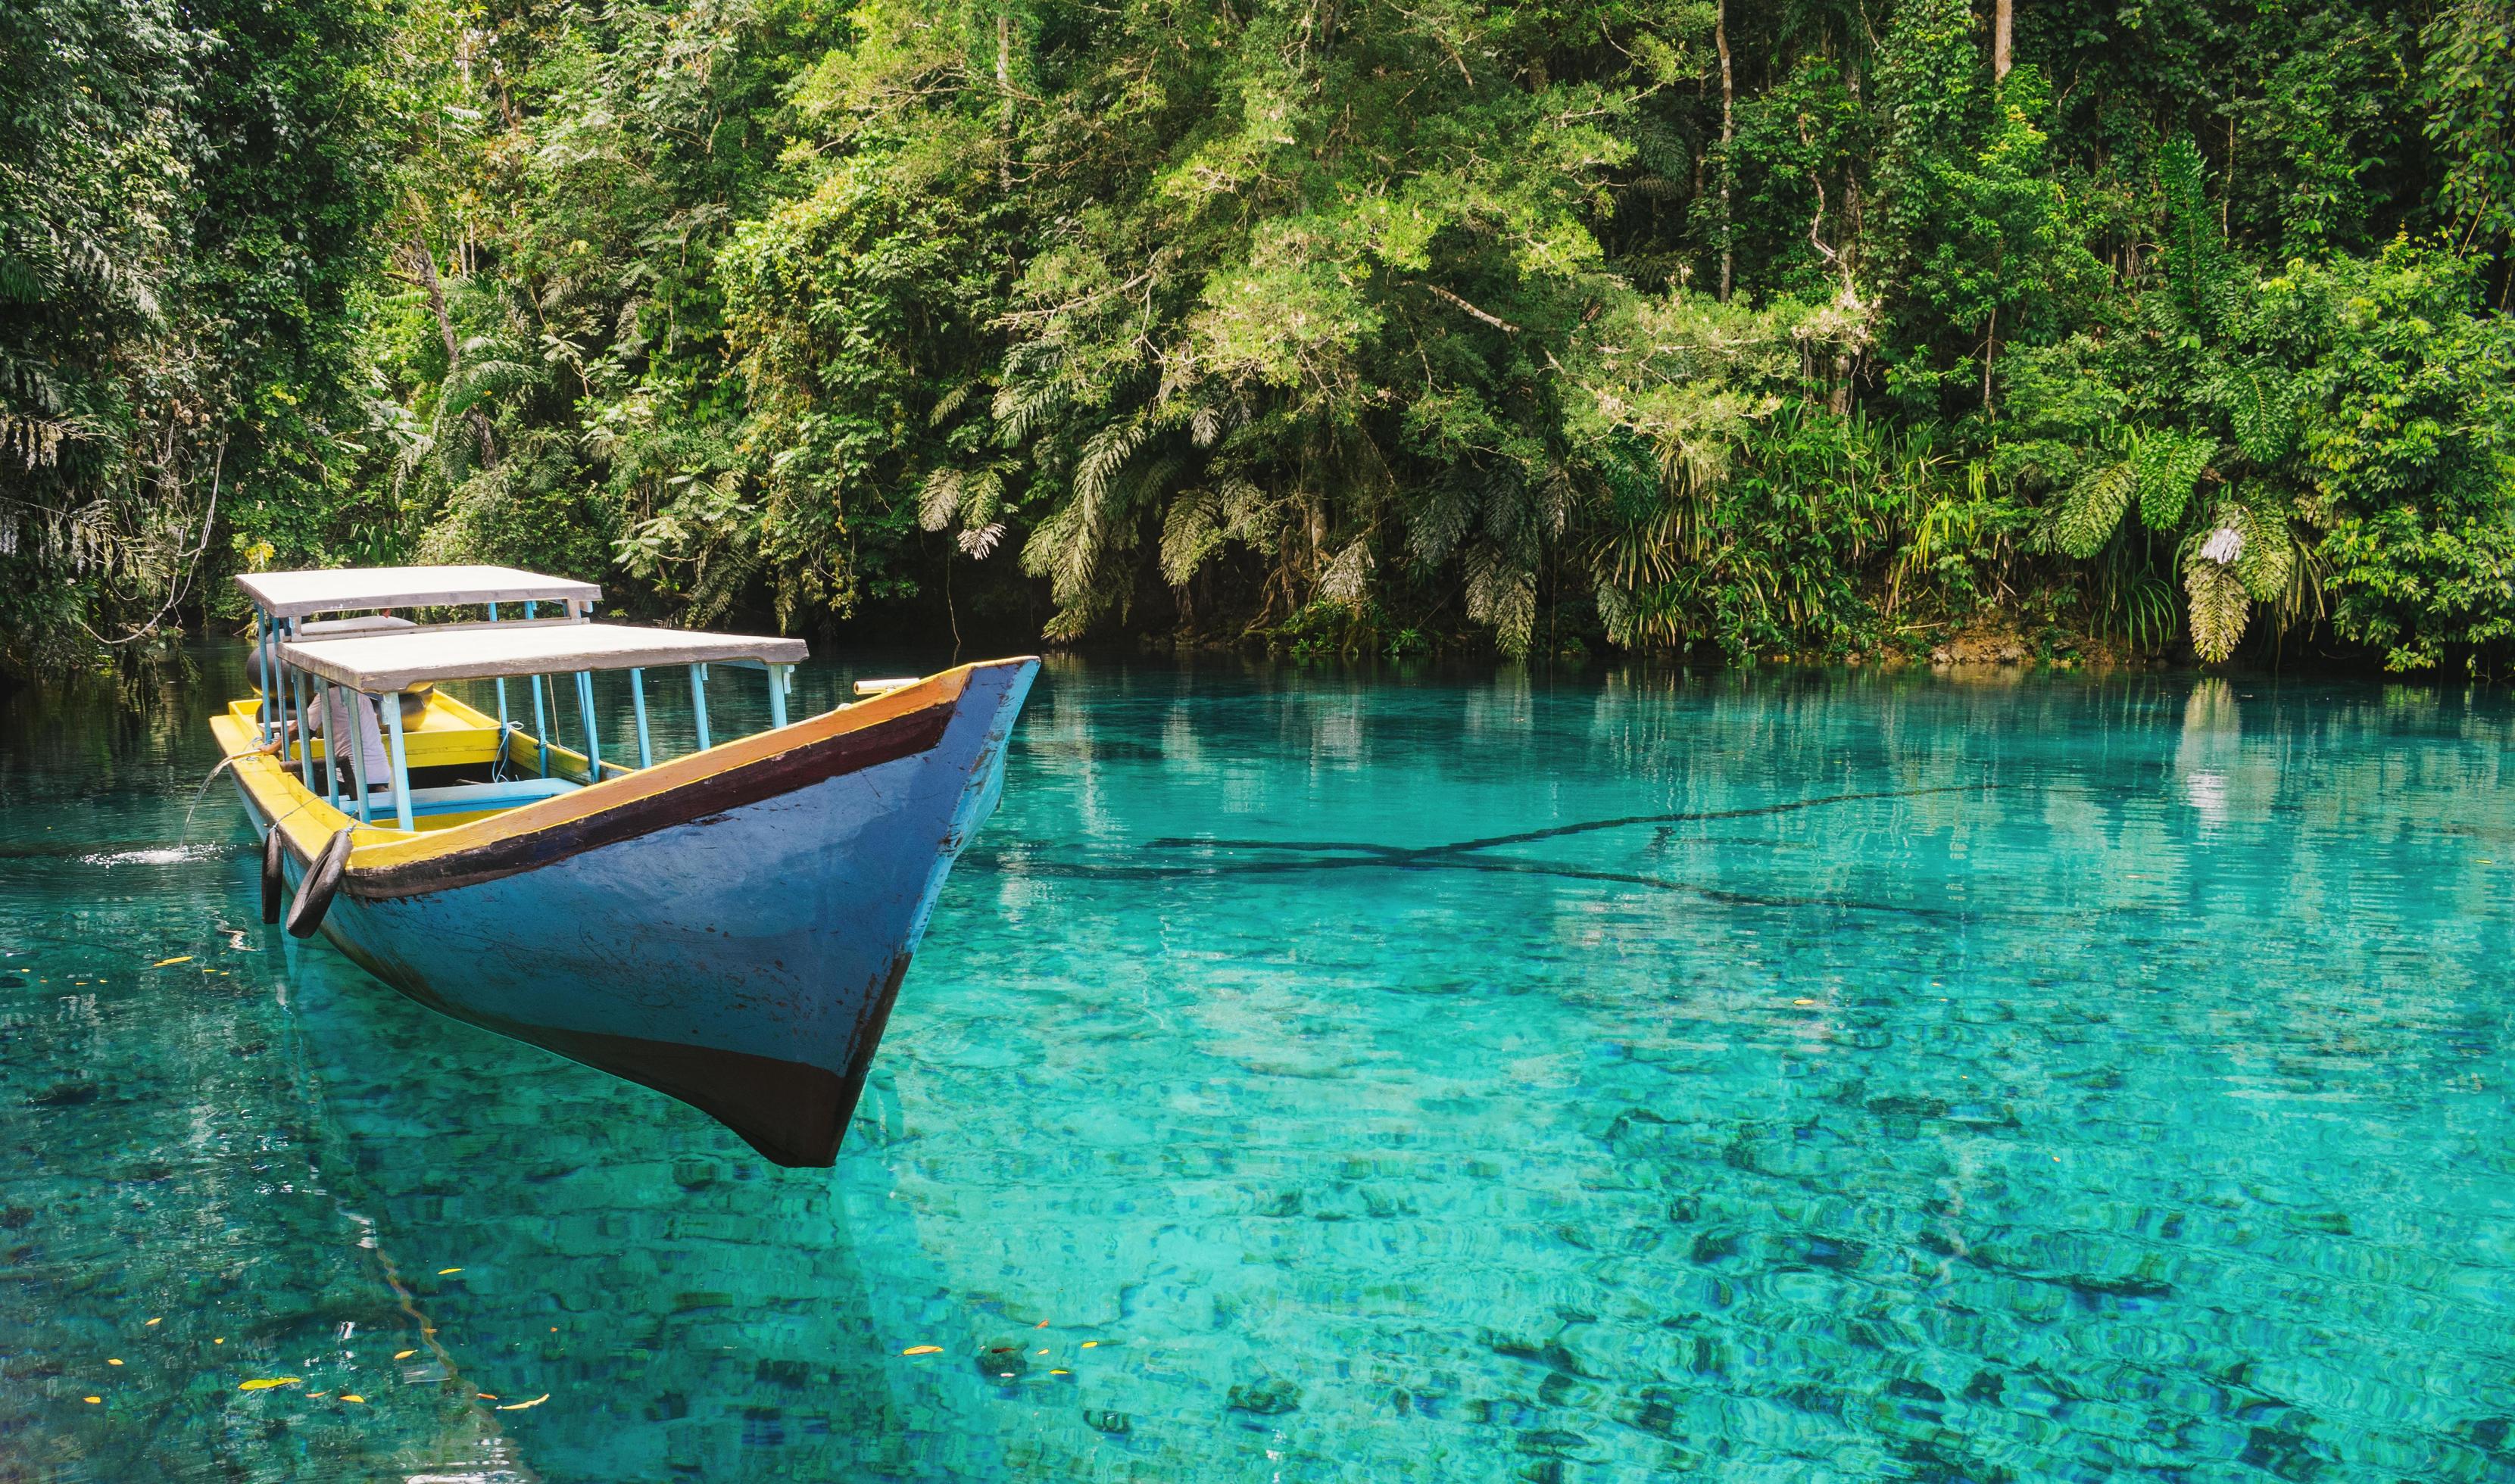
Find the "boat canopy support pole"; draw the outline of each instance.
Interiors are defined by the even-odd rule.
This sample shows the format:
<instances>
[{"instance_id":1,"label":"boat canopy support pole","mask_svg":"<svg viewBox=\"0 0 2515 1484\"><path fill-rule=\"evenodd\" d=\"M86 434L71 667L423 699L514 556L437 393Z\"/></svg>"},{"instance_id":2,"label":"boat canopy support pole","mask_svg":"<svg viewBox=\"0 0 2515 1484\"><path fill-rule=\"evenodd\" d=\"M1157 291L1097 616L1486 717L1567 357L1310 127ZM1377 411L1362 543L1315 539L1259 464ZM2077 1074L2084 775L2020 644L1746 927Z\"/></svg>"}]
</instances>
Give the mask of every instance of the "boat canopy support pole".
<instances>
[{"instance_id":1,"label":"boat canopy support pole","mask_svg":"<svg viewBox=\"0 0 2515 1484\"><path fill-rule=\"evenodd\" d=\"M266 743L277 740L284 735L284 706L277 678L278 621L274 618L264 626L263 635L262 685L269 721L265 739Z\"/></svg>"},{"instance_id":2,"label":"boat canopy support pole","mask_svg":"<svg viewBox=\"0 0 2515 1484\"><path fill-rule=\"evenodd\" d=\"M505 678L501 677L495 680L497 717L501 736L500 745L502 752L506 744L506 734L509 724L508 701ZM499 604L493 601L487 604L488 620L493 624L500 621Z\"/></svg>"},{"instance_id":3,"label":"boat canopy support pole","mask_svg":"<svg viewBox=\"0 0 2515 1484\"><path fill-rule=\"evenodd\" d=\"M689 670L695 719L698 751L706 751L711 745L706 690L706 665L694 663Z\"/></svg>"},{"instance_id":4,"label":"boat canopy support pole","mask_svg":"<svg viewBox=\"0 0 2515 1484\"><path fill-rule=\"evenodd\" d=\"M370 785L365 766L366 755L364 744L368 717L366 697L363 692L345 688L346 709L349 714L349 749L352 762L353 780L357 796L358 817L362 824L372 824Z\"/></svg>"},{"instance_id":5,"label":"boat canopy support pole","mask_svg":"<svg viewBox=\"0 0 2515 1484\"><path fill-rule=\"evenodd\" d=\"M545 717L542 677L535 675L530 679L535 747L536 773L545 777L550 775L548 741L549 734ZM537 613L537 601L527 600L525 604L525 619L532 620Z\"/></svg>"},{"instance_id":6,"label":"boat canopy support pole","mask_svg":"<svg viewBox=\"0 0 2515 1484\"><path fill-rule=\"evenodd\" d=\"M332 724L331 683L328 680L317 677L317 704L322 711L325 723L326 756L323 766L327 788L327 801L336 810L340 804L338 762L340 755L336 728Z\"/></svg>"},{"instance_id":7,"label":"boat canopy support pole","mask_svg":"<svg viewBox=\"0 0 2515 1484\"><path fill-rule=\"evenodd\" d=\"M414 828L411 805L401 712L400 697L396 694L383 697L380 702L386 714L390 735L390 764L396 822L399 829L409 831Z\"/></svg>"},{"instance_id":8,"label":"boat canopy support pole","mask_svg":"<svg viewBox=\"0 0 2515 1484\"><path fill-rule=\"evenodd\" d=\"M574 678L586 738L587 784L598 783L602 777L592 682L590 672L576 672Z\"/></svg>"},{"instance_id":9,"label":"boat canopy support pole","mask_svg":"<svg viewBox=\"0 0 2515 1484\"><path fill-rule=\"evenodd\" d=\"M268 682L268 636L269 620L267 610L258 603L255 608L255 646L257 704L256 713L258 739L267 746L270 736L269 718L270 687Z\"/></svg>"},{"instance_id":10,"label":"boat canopy support pole","mask_svg":"<svg viewBox=\"0 0 2515 1484\"><path fill-rule=\"evenodd\" d=\"M642 685L642 669L633 667L629 672L632 689L633 708L636 721L638 749L638 765L641 770L651 766L651 751L648 719Z\"/></svg>"},{"instance_id":11,"label":"boat canopy support pole","mask_svg":"<svg viewBox=\"0 0 2515 1484\"><path fill-rule=\"evenodd\" d=\"M781 728L787 724L786 697L792 666L771 664L764 667L768 677L770 713L772 728Z\"/></svg>"},{"instance_id":12,"label":"boat canopy support pole","mask_svg":"<svg viewBox=\"0 0 2515 1484\"><path fill-rule=\"evenodd\" d=\"M302 781L310 794L312 787L311 730L306 705L307 690L304 672L293 669L289 671L291 687L297 714L297 748Z\"/></svg>"}]
</instances>

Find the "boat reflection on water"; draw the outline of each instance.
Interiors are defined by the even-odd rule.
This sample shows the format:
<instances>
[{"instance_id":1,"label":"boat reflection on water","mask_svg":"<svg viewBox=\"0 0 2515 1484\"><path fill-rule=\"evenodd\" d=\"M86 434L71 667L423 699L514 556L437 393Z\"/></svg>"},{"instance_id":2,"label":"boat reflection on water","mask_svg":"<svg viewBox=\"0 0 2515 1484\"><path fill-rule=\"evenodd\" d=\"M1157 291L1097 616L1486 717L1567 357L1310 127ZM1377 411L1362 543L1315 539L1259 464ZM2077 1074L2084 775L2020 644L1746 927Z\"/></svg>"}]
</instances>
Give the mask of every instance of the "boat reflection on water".
<instances>
[{"instance_id":1,"label":"boat reflection on water","mask_svg":"<svg viewBox=\"0 0 2515 1484\"><path fill-rule=\"evenodd\" d=\"M293 1008L321 1107L325 1163L346 1162L356 1201L413 1302L405 1376L490 1419L515 1442L518 1461L549 1479L916 1477L915 1460L969 1450L969 1431L935 1425L955 1413L950 1391L978 1384L968 1365L902 1367L914 1311L883 1311L856 1255L866 1241L914 1244L913 1234L878 1229L892 1211L853 1212L846 1181L767 1167L686 1109L663 1113L640 1091L555 1059L458 1031L386 991L327 948L295 950ZM473 1090L493 1060L538 1085L529 1103L481 1099ZM878 1092L867 1096L853 1136L879 1138ZM509 1414L495 1410L548 1395L550 1402Z\"/></svg>"}]
</instances>

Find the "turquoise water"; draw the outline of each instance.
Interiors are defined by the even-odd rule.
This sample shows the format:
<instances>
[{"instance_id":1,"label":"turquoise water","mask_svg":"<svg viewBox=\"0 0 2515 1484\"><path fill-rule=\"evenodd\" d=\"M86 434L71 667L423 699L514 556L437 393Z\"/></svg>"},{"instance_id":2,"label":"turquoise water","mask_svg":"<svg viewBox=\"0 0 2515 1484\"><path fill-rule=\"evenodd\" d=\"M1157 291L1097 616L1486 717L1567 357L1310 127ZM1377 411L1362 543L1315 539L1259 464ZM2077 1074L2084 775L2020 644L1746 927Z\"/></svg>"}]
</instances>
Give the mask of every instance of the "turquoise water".
<instances>
[{"instance_id":1,"label":"turquoise water","mask_svg":"<svg viewBox=\"0 0 2515 1484\"><path fill-rule=\"evenodd\" d=\"M260 928L247 839L223 782L177 851L186 799L214 756L199 721L238 666L205 650L205 680L133 698L17 696L0 715L0 1479L1089 1480L2515 1480L2515 1109L2509 1109L2515 709L2501 693L2162 678L1969 684L1922 678L1409 675L1051 664L1011 754L1004 807L951 881L837 1171L778 1172L680 1105L412 1007L325 949ZM847 672L814 669L805 697L826 706Z\"/></svg>"}]
</instances>

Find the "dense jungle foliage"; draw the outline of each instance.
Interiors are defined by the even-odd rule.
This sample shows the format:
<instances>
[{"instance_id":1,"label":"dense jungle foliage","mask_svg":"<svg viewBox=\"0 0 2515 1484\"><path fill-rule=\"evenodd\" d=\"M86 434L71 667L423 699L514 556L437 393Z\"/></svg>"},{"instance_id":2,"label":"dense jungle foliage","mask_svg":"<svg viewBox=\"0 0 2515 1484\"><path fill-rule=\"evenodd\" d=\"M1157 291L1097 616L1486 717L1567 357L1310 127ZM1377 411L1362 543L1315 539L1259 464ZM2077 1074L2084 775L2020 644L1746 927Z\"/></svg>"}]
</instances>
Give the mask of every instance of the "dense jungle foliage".
<instances>
[{"instance_id":1,"label":"dense jungle foliage","mask_svg":"<svg viewBox=\"0 0 2515 1484\"><path fill-rule=\"evenodd\" d=\"M233 623L233 569L405 560L496 559L602 579L626 611L674 620L1029 640L1124 637L1380 654L1488 644L1510 656L1617 649L1749 658L1922 655L1970 633L2026 652L2322 657L2494 673L2515 652L2515 2L2498 0L1790 0L1753 8L1713 0L24 0L0 11L0 652L20 672L147 650L177 624Z\"/></svg>"}]
</instances>

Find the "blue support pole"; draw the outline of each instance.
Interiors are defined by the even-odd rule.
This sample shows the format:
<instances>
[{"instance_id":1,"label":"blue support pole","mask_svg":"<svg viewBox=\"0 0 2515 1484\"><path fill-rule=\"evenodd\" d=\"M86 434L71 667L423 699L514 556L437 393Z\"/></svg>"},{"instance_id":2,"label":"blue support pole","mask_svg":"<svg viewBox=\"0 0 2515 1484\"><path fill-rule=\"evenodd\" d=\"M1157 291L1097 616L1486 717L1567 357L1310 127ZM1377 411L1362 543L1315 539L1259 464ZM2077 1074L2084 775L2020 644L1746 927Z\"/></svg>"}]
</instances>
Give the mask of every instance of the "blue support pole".
<instances>
[{"instance_id":1,"label":"blue support pole","mask_svg":"<svg viewBox=\"0 0 2515 1484\"><path fill-rule=\"evenodd\" d=\"M311 735L307 712L305 679L303 672L291 668L290 680L297 715L297 742L301 779L310 793L312 786Z\"/></svg>"},{"instance_id":2,"label":"blue support pole","mask_svg":"<svg viewBox=\"0 0 2515 1484\"><path fill-rule=\"evenodd\" d=\"M508 706L505 680L502 676L495 680L497 715L501 735L501 749L505 744L504 738L508 725ZM500 619L499 604L491 601L487 606L489 621L496 624Z\"/></svg>"},{"instance_id":3,"label":"blue support pole","mask_svg":"<svg viewBox=\"0 0 2515 1484\"><path fill-rule=\"evenodd\" d=\"M414 829L399 695L382 697L379 702L386 714L389 728L390 763L396 820L399 830L408 831Z\"/></svg>"},{"instance_id":4,"label":"blue support pole","mask_svg":"<svg viewBox=\"0 0 2515 1484\"><path fill-rule=\"evenodd\" d=\"M542 679L537 673L530 680L533 716L533 731L536 748L536 769L539 776L550 777L550 771ZM528 600L525 604L525 616L528 621L536 616L538 601Z\"/></svg>"},{"instance_id":5,"label":"blue support pole","mask_svg":"<svg viewBox=\"0 0 2515 1484\"><path fill-rule=\"evenodd\" d=\"M358 818L362 824L372 824L370 784L365 767L364 735L366 716L366 698L363 692L346 689L345 696L349 718L349 743L358 805Z\"/></svg>"},{"instance_id":6,"label":"blue support pole","mask_svg":"<svg viewBox=\"0 0 2515 1484\"><path fill-rule=\"evenodd\" d=\"M638 747L638 765L641 770L651 766L651 751L646 708L642 687L642 670L635 667L630 670Z\"/></svg>"},{"instance_id":7,"label":"blue support pole","mask_svg":"<svg viewBox=\"0 0 2515 1484\"><path fill-rule=\"evenodd\" d=\"M786 704L787 666L771 664L765 667L768 679L770 714L772 728L781 728L787 724Z\"/></svg>"},{"instance_id":8,"label":"blue support pole","mask_svg":"<svg viewBox=\"0 0 2515 1484\"><path fill-rule=\"evenodd\" d=\"M255 609L255 631L254 635L257 700L256 716L258 739L267 745L269 737L268 717L269 700L267 659L267 631L269 620L265 609L258 604Z\"/></svg>"},{"instance_id":9,"label":"blue support pole","mask_svg":"<svg viewBox=\"0 0 2515 1484\"><path fill-rule=\"evenodd\" d=\"M697 749L705 752L711 745L706 691L706 665L695 664L690 667L690 680L696 724Z\"/></svg>"},{"instance_id":10,"label":"blue support pole","mask_svg":"<svg viewBox=\"0 0 2515 1484\"><path fill-rule=\"evenodd\" d=\"M324 711L326 750L324 765L328 803L336 809L340 807L339 774L337 765L340 754L336 729L332 726L331 685L328 680L317 679L317 704Z\"/></svg>"},{"instance_id":11,"label":"blue support pole","mask_svg":"<svg viewBox=\"0 0 2515 1484\"><path fill-rule=\"evenodd\" d=\"M263 687L269 721L264 739L267 744L279 736L284 719L276 679L277 622L275 618L265 626L263 657Z\"/></svg>"},{"instance_id":12,"label":"blue support pole","mask_svg":"<svg viewBox=\"0 0 2515 1484\"><path fill-rule=\"evenodd\" d=\"M589 784L601 781L598 729L590 672L577 672L574 677L587 743L587 780Z\"/></svg>"}]
</instances>

